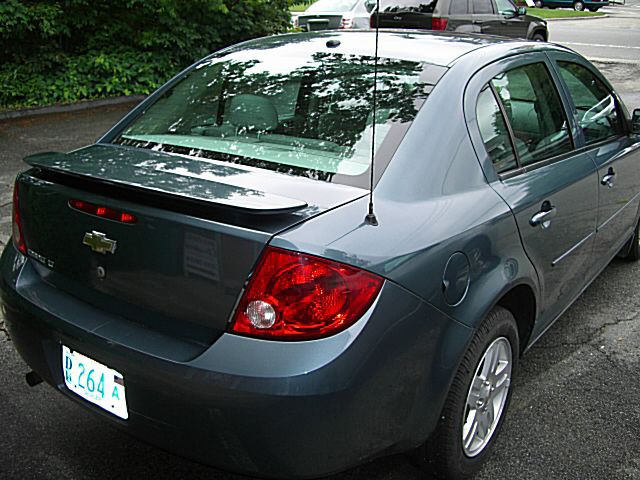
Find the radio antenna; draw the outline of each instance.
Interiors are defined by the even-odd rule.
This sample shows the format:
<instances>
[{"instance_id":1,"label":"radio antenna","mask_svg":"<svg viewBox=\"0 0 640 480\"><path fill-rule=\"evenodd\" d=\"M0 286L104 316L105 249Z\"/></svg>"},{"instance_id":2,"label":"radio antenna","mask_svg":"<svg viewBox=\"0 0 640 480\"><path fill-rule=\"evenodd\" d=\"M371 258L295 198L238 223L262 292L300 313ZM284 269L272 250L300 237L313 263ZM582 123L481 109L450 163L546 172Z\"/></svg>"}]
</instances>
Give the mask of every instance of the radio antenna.
<instances>
[{"instance_id":1,"label":"radio antenna","mask_svg":"<svg viewBox=\"0 0 640 480\"><path fill-rule=\"evenodd\" d=\"M379 20L380 0L376 0L375 21L375 44L374 67L373 103L372 108L373 121L372 128L372 134L371 157L369 195L368 213L365 218L365 222L370 225L374 226L378 226L378 221L374 211L373 195L374 181L374 165L376 145L376 116L377 94L378 60L379 34Z\"/></svg>"}]
</instances>

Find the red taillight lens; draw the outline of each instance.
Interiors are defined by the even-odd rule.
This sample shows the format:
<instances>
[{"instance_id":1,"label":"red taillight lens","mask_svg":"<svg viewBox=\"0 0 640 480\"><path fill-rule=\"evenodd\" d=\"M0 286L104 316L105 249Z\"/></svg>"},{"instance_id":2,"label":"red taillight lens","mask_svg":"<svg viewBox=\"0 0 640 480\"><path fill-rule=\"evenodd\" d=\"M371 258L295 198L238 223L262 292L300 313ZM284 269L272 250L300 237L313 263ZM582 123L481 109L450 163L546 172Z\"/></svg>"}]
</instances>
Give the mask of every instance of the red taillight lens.
<instances>
[{"instance_id":1,"label":"red taillight lens","mask_svg":"<svg viewBox=\"0 0 640 480\"><path fill-rule=\"evenodd\" d=\"M432 20L432 29L442 31L446 30L448 19L446 18L433 17Z\"/></svg>"},{"instance_id":2,"label":"red taillight lens","mask_svg":"<svg viewBox=\"0 0 640 480\"><path fill-rule=\"evenodd\" d=\"M349 17L342 17L339 29L352 29L353 27L354 22L353 18Z\"/></svg>"},{"instance_id":3,"label":"red taillight lens","mask_svg":"<svg viewBox=\"0 0 640 480\"><path fill-rule=\"evenodd\" d=\"M271 247L267 247L237 307L231 327L232 332L257 337L286 340L297 340L319 338L334 334L350 326L365 313L379 293L383 281L381 277L354 267L314 256Z\"/></svg>"},{"instance_id":4,"label":"red taillight lens","mask_svg":"<svg viewBox=\"0 0 640 480\"><path fill-rule=\"evenodd\" d=\"M21 217L19 205L19 183L17 179L14 185L12 219L12 236L15 247L24 255L27 255L27 248L23 232L21 221Z\"/></svg>"},{"instance_id":5,"label":"red taillight lens","mask_svg":"<svg viewBox=\"0 0 640 480\"><path fill-rule=\"evenodd\" d=\"M129 213L113 209L107 207L99 206L79 200L70 200L68 205L72 208L83 212L92 215L124 223L132 224L137 222L137 218L133 215Z\"/></svg>"}]
</instances>

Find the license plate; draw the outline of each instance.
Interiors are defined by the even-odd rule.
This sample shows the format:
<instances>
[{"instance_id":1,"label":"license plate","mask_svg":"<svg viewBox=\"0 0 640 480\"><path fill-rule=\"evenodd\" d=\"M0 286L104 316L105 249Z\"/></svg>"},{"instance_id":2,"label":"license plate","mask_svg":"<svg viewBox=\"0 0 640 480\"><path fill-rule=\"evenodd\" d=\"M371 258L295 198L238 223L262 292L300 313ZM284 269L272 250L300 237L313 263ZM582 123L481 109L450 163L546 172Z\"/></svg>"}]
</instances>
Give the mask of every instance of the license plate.
<instances>
[{"instance_id":1,"label":"license plate","mask_svg":"<svg viewBox=\"0 0 640 480\"><path fill-rule=\"evenodd\" d=\"M124 378L122 374L62 344L62 364L64 380L68 389L86 400L111 413L123 419L128 419L128 413L125 394Z\"/></svg>"}]
</instances>

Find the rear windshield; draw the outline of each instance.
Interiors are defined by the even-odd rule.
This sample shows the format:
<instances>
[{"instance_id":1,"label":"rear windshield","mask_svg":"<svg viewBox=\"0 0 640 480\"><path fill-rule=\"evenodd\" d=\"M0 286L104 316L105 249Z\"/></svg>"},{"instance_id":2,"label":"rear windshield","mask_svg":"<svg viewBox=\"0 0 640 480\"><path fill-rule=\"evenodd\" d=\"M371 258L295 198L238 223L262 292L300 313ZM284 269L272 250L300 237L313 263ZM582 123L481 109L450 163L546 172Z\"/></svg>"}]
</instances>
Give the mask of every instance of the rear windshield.
<instances>
[{"instance_id":1,"label":"rear windshield","mask_svg":"<svg viewBox=\"0 0 640 480\"><path fill-rule=\"evenodd\" d=\"M350 11L355 8L359 0L358 1L350 0L319 0L311 5L305 10L308 12L343 12Z\"/></svg>"},{"instance_id":2,"label":"rear windshield","mask_svg":"<svg viewBox=\"0 0 640 480\"><path fill-rule=\"evenodd\" d=\"M291 46L288 56L278 55L268 49L240 50L220 58L211 59L199 65L171 88L141 115L122 130L113 143L247 165L321 180L360 186L366 186L372 150L374 57L325 52L316 52L293 55L295 48L300 52L308 49ZM404 60L380 58L378 67L375 154L391 156L426 97L429 86L420 80L425 64Z\"/></svg>"},{"instance_id":3,"label":"rear windshield","mask_svg":"<svg viewBox=\"0 0 640 480\"><path fill-rule=\"evenodd\" d=\"M437 4L437 0L382 0L380 7L381 12L386 13L414 12L425 13L433 13Z\"/></svg>"}]
</instances>

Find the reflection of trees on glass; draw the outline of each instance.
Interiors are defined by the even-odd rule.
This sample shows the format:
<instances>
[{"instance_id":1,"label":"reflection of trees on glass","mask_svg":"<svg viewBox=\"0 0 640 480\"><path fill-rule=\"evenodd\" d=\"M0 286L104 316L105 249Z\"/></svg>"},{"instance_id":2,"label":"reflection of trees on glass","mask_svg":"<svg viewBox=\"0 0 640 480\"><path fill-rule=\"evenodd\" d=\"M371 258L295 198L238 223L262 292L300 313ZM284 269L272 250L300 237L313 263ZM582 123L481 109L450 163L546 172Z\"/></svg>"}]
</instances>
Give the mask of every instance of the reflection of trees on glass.
<instances>
[{"instance_id":1,"label":"reflection of trees on glass","mask_svg":"<svg viewBox=\"0 0 640 480\"><path fill-rule=\"evenodd\" d=\"M386 13L402 13L406 12L429 13L433 13L437 4L437 0L426 1L420 0L406 0L402 1L394 0L392 1L383 1L381 7L381 12Z\"/></svg>"},{"instance_id":2,"label":"reflection of trees on glass","mask_svg":"<svg viewBox=\"0 0 640 480\"><path fill-rule=\"evenodd\" d=\"M247 61L245 51L225 57L224 61L211 60L193 71L153 105L123 133L117 142L140 147L206 157L330 181L335 173L358 176L365 174L369 167L373 116L374 58L329 52L317 52L304 58L280 59L272 52L256 53L255 57ZM417 108L427 96L427 85L418 80L425 66L421 63L381 57L378 61L376 117L378 132L376 146L380 145L392 124L411 122L417 113Z\"/></svg>"}]
</instances>

